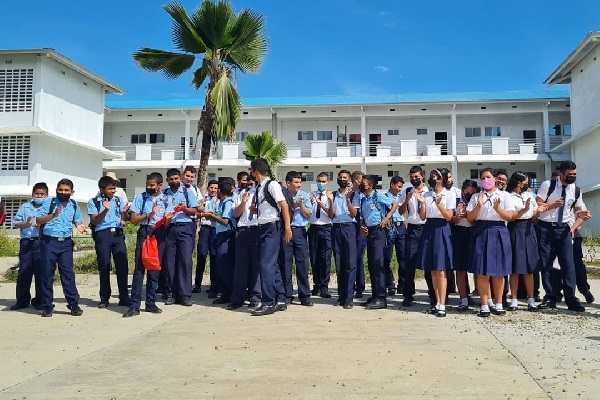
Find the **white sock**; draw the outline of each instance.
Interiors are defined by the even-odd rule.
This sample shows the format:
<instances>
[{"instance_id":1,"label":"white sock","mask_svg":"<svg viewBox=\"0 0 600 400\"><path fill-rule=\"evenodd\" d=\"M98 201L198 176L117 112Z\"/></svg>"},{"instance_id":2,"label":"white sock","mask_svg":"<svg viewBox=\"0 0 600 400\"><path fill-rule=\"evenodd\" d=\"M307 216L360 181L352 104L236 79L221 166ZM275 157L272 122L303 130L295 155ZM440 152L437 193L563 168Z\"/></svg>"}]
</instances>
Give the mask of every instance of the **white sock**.
<instances>
[{"instance_id":1,"label":"white sock","mask_svg":"<svg viewBox=\"0 0 600 400\"><path fill-rule=\"evenodd\" d=\"M491 308L495 307L493 300L489 299L488 302L488 307Z\"/></svg>"},{"instance_id":2,"label":"white sock","mask_svg":"<svg viewBox=\"0 0 600 400\"><path fill-rule=\"evenodd\" d=\"M511 299L511 307L517 307L518 305L518 299Z\"/></svg>"},{"instance_id":3,"label":"white sock","mask_svg":"<svg viewBox=\"0 0 600 400\"><path fill-rule=\"evenodd\" d=\"M503 308L503 306L501 302L500 303L496 303L495 308L496 306L496 310L502 310Z\"/></svg>"},{"instance_id":4,"label":"white sock","mask_svg":"<svg viewBox=\"0 0 600 400\"><path fill-rule=\"evenodd\" d=\"M437 303L435 307L438 311L439 310L441 305L439 304L441 303Z\"/></svg>"},{"instance_id":5,"label":"white sock","mask_svg":"<svg viewBox=\"0 0 600 400\"><path fill-rule=\"evenodd\" d=\"M489 306L487 305L481 305L481 311L484 312L489 312Z\"/></svg>"},{"instance_id":6,"label":"white sock","mask_svg":"<svg viewBox=\"0 0 600 400\"><path fill-rule=\"evenodd\" d=\"M440 304L438 308L439 311L445 311L445 305Z\"/></svg>"},{"instance_id":7,"label":"white sock","mask_svg":"<svg viewBox=\"0 0 600 400\"><path fill-rule=\"evenodd\" d=\"M534 298L528 298L527 300L527 304L530 306L536 307L536 303Z\"/></svg>"},{"instance_id":8,"label":"white sock","mask_svg":"<svg viewBox=\"0 0 600 400\"><path fill-rule=\"evenodd\" d=\"M468 306L468 299L466 298L461 298L461 305L466 306Z\"/></svg>"}]
</instances>

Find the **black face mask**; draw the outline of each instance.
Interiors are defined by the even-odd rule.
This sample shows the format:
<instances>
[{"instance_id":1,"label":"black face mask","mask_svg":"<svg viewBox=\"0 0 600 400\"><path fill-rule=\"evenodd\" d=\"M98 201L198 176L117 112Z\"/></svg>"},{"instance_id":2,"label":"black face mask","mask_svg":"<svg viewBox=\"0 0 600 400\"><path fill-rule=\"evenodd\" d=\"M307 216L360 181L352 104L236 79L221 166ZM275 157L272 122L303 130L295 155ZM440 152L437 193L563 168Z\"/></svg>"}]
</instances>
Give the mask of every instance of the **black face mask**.
<instances>
[{"instance_id":1,"label":"black face mask","mask_svg":"<svg viewBox=\"0 0 600 400\"><path fill-rule=\"evenodd\" d=\"M364 184L361 183L359 186L359 190L361 193L365 193L366 192L366 188Z\"/></svg>"},{"instance_id":2,"label":"black face mask","mask_svg":"<svg viewBox=\"0 0 600 400\"><path fill-rule=\"evenodd\" d=\"M473 195L472 193L470 194L465 194L464 193L463 198L467 204L468 203L469 203Z\"/></svg>"},{"instance_id":3,"label":"black face mask","mask_svg":"<svg viewBox=\"0 0 600 400\"><path fill-rule=\"evenodd\" d=\"M351 183L345 180L339 179L338 178L337 183L340 188L347 188L350 184Z\"/></svg>"},{"instance_id":4,"label":"black face mask","mask_svg":"<svg viewBox=\"0 0 600 400\"><path fill-rule=\"evenodd\" d=\"M240 183L239 185L239 189L243 190L247 189L248 185L247 183Z\"/></svg>"},{"instance_id":5,"label":"black face mask","mask_svg":"<svg viewBox=\"0 0 600 400\"><path fill-rule=\"evenodd\" d=\"M522 193L527 191L529 189L529 185L527 184L526 184L522 186L521 191Z\"/></svg>"},{"instance_id":6,"label":"black face mask","mask_svg":"<svg viewBox=\"0 0 600 400\"><path fill-rule=\"evenodd\" d=\"M453 187L453 182L451 181L449 181L445 186L446 189L449 190Z\"/></svg>"},{"instance_id":7,"label":"black face mask","mask_svg":"<svg viewBox=\"0 0 600 400\"><path fill-rule=\"evenodd\" d=\"M180 187L180 183L176 183L172 184L169 184L169 186L172 192L176 192L179 188Z\"/></svg>"},{"instance_id":8,"label":"black face mask","mask_svg":"<svg viewBox=\"0 0 600 400\"><path fill-rule=\"evenodd\" d=\"M576 182L576 176L565 176L565 178L564 179L567 184L572 184Z\"/></svg>"},{"instance_id":9,"label":"black face mask","mask_svg":"<svg viewBox=\"0 0 600 400\"><path fill-rule=\"evenodd\" d=\"M156 188L146 188L146 193L148 193L150 195L154 195L156 192L157 191Z\"/></svg>"},{"instance_id":10,"label":"black face mask","mask_svg":"<svg viewBox=\"0 0 600 400\"><path fill-rule=\"evenodd\" d=\"M437 182L435 179L431 178L429 178L428 181L428 185L432 188L434 188L436 186Z\"/></svg>"},{"instance_id":11,"label":"black face mask","mask_svg":"<svg viewBox=\"0 0 600 400\"><path fill-rule=\"evenodd\" d=\"M410 182L412 186L416 188L417 187L421 185L421 180L419 179L410 179Z\"/></svg>"},{"instance_id":12,"label":"black face mask","mask_svg":"<svg viewBox=\"0 0 600 400\"><path fill-rule=\"evenodd\" d=\"M57 193L56 198L57 198L59 202L63 203L68 202L71 196L70 194Z\"/></svg>"}]
</instances>

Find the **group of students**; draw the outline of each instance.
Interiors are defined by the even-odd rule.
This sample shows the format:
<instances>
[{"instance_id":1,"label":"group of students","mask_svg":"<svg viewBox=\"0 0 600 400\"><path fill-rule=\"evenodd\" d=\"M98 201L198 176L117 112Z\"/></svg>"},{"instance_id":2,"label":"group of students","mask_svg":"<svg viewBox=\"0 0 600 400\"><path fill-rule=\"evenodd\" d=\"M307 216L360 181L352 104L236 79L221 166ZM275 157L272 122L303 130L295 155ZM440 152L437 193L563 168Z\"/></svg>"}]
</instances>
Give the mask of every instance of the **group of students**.
<instances>
[{"instance_id":1,"label":"group of students","mask_svg":"<svg viewBox=\"0 0 600 400\"><path fill-rule=\"evenodd\" d=\"M378 176L340 170L332 187L327 172L318 173L315 192L303 192L301 174L290 170L281 184L270 179L270 167L263 158L251 161L251 173L241 172L236 177L209 182L204 197L195 185L196 171L193 167L167 170L165 189L162 175L156 171L147 176L145 192L136 196L131 204L116 195L117 183L112 176L104 176L98 181L99 192L87 205L97 257L100 281L100 308L109 307L111 256L114 260L119 294L119 306L127 306L124 318L140 314L144 275L146 279L145 312L162 313L155 303L158 292L166 304L192 305L192 294L200 292L207 259L211 259L209 298L233 311L247 303L253 315L261 316L284 310L295 299L292 276L294 263L299 305L312 306L311 296L332 297L329 291L332 252L335 261L337 284L336 304L350 310L356 298L362 298L365 287L364 254L366 250L372 295L361 304L367 309L386 309L388 297L402 293L402 307L409 307L414 303L416 269L424 269L431 306L430 313L444 318L448 294L457 286L460 298L459 312L468 311L470 300L467 272L472 272L481 303L478 315L482 317L518 310L518 298L526 297L528 311L554 307L563 297L569 310L585 311L574 293L577 286L588 303L593 302L583 265L579 228L590 216L575 184L576 166L572 161L563 162L554 178L541 184L536 197L530 192L530 178L520 170L508 177L506 171L485 168L480 173L481 183L466 179L461 189L455 188L451 172L445 168L432 169L428 176L419 165L409 169L410 186L405 190L403 177L392 177L388 192L377 192ZM72 224L81 232L86 231L77 203L70 199L74 184L65 178L57 184L56 197L49 198L46 183L34 184L32 201L23 204L14 219L14 226L21 230L20 266L17 284L17 302L11 309L36 306L44 317L53 315L53 276L57 264L64 292L71 315L82 315L73 272ZM123 227L127 220L138 226L132 293L128 293L127 255ZM141 255L143 243L150 234L156 238L162 270L145 270ZM545 294L542 304L535 303L539 273ZM197 269L192 286L192 260L194 244L197 248ZM390 262L395 251L398 267L397 288ZM35 273L36 297L30 298L31 279ZM510 285L511 305L504 303ZM308 271L312 268L312 290Z\"/></svg>"}]
</instances>

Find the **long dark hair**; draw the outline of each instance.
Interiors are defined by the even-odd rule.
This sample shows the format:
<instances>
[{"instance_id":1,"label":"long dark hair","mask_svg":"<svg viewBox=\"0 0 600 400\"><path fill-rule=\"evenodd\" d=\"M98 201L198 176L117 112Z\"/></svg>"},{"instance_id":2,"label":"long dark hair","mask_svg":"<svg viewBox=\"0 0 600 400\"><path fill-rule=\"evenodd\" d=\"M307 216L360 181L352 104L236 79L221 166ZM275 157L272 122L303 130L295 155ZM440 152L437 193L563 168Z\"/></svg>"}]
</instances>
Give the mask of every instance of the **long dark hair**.
<instances>
[{"instance_id":1,"label":"long dark hair","mask_svg":"<svg viewBox=\"0 0 600 400\"><path fill-rule=\"evenodd\" d=\"M510 193L510 192L514 192L514 191L518 184L524 181L530 177L524 172L520 171L515 171L511 176L507 184L506 191Z\"/></svg>"},{"instance_id":2,"label":"long dark hair","mask_svg":"<svg viewBox=\"0 0 600 400\"><path fill-rule=\"evenodd\" d=\"M448 176L450 172L449 169L445 168L440 168L436 169L432 169L430 172L430 177L432 173L436 175L436 176L442 180L442 186L444 186L445 187L448 182Z\"/></svg>"}]
</instances>

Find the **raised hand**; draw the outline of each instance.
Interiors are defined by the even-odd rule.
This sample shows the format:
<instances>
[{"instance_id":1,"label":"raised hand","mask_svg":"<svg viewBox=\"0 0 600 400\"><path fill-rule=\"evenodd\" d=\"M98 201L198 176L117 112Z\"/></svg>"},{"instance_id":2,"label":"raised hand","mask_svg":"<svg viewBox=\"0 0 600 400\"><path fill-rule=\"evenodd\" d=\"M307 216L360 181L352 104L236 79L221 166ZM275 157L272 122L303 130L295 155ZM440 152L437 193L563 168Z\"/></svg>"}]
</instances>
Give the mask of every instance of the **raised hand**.
<instances>
[{"instance_id":1,"label":"raised hand","mask_svg":"<svg viewBox=\"0 0 600 400\"><path fill-rule=\"evenodd\" d=\"M326 190L325 192L326 196L329 200L331 203L333 200L333 194L330 190Z\"/></svg>"},{"instance_id":2,"label":"raised hand","mask_svg":"<svg viewBox=\"0 0 600 400\"><path fill-rule=\"evenodd\" d=\"M477 205L479 208L483 207L484 201L484 192L482 191L478 194L477 201Z\"/></svg>"},{"instance_id":3,"label":"raised hand","mask_svg":"<svg viewBox=\"0 0 600 400\"><path fill-rule=\"evenodd\" d=\"M524 210L527 211L530 209L531 203L531 198L528 198L525 203Z\"/></svg>"},{"instance_id":4,"label":"raised hand","mask_svg":"<svg viewBox=\"0 0 600 400\"><path fill-rule=\"evenodd\" d=\"M494 210L497 210L499 208L501 201L501 199L499 197L494 200L493 205Z\"/></svg>"},{"instance_id":5,"label":"raised hand","mask_svg":"<svg viewBox=\"0 0 600 400\"><path fill-rule=\"evenodd\" d=\"M247 203L247 201L248 201L250 197L250 193L247 191L245 191L242 195L242 201L243 203Z\"/></svg>"},{"instance_id":6,"label":"raised hand","mask_svg":"<svg viewBox=\"0 0 600 400\"><path fill-rule=\"evenodd\" d=\"M559 208L563 206L564 204L564 199L561 197L552 204L553 208Z\"/></svg>"},{"instance_id":7,"label":"raised hand","mask_svg":"<svg viewBox=\"0 0 600 400\"><path fill-rule=\"evenodd\" d=\"M55 218L59 216L60 215L62 211L62 207L61 206L57 206L59 207L56 207L53 213L53 217Z\"/></svg>"},{"instance_id":8,"label":"raised hand","mask_svg":"<svg viewBox=\"0 0 600 400\"><path fill-rule=\"evenodd\" d=\"M110 210L111 206L110 204L110 200L108 198L104 197L103 197L102 201L102 205L105 209ZM99 209L98 212L100 211Z\"/></svg>"}]
</instances>

